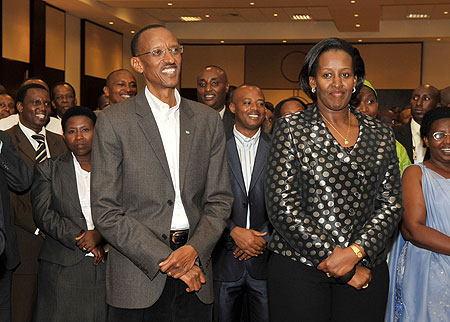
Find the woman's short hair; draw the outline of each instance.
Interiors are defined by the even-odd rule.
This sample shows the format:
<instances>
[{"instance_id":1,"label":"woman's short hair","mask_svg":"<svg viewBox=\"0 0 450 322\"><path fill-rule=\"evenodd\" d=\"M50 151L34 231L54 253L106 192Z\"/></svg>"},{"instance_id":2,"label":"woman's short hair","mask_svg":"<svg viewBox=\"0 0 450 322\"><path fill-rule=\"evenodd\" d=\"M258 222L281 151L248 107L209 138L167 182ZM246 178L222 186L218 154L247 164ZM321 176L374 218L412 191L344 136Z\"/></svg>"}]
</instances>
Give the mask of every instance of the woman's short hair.
<instances>
[{"instance_id":1,"label":"woman's short hair","mask_svg":"<svg viewBox=\"0 0 450 322\"><path fill-rule=\"evenodd\" d=\"M420 134L422 138L429 137L432 126L432 124L436 121L441 119L450 118L450 108L446 107L437 107L427 112L424 116L422 120L420 131Z\"/></svg>"},{"instance_id":2,"label":"woman's short hair","mask_svg":"<svg viewBox=\"0 0 450 322\"><path fill-rule=\"evenodd\" d=\"M96 121L96 116L94 112L90 109L86 107L80 106L75 106L73 107L72 107L64 113L61 122L63 131L65 134L67 120L68 121L71 117L78 116L85 116L91 119L92 120L94 125L95 125Z\"/></svg>"},{"instance_id":3,"label":"woman's short hair","mask_svg":"<svg viewBox=\"0 0 450 322\"><path fill-rule=\"evenodd\" d=\"M362 59L358 50L346 41L338 38L329 38L324 40L323 40L314 46L308 53L305 58L300 74L300 85L302 89L311 99L316 100L316 93L312 92L309 82L309 77L316 77L318 62L321 55L330 50L342 50L348 54L349 54L352 59L353 74L357 77L356 92L351 96L356 96L364 81L365 77L365 68L363 59Z\"/></svg>"}]
</instances>

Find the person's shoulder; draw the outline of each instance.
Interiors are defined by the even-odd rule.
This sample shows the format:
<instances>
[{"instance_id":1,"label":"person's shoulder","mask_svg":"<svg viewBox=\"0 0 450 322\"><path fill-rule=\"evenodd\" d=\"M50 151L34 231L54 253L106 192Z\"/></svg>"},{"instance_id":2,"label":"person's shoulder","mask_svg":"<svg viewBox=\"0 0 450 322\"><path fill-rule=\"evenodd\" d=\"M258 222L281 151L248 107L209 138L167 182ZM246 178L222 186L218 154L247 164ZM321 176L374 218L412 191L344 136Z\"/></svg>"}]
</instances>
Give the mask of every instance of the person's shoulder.
<instances>
[{"instance_id":1,"label":"person's shoulder","mask_svg":"<svg viewBox=\"0 0 450 322\"><path fill-rule=\"evenodd\" d=\"M419 179L419 181L422 176L422 166L418 164L414 164L410 165L406 168L405 169L402 174L402 179Z\"/></svg>"},{"instance_id":2,"label":"person's shoulder","mask_svg":"<svg viewBox=\"0 0 450 322\"><path fill-rule=\"evenodd\" d=\"M187 106L191 108L192 112L197 115L203 115L207 117L212 117L217 118L215 117L219 116L218 112L213 109L210 107L202 103L198 102L182 97L180 103L180 107L183 108L183 106Z\"/></svg>"}]
</instances>

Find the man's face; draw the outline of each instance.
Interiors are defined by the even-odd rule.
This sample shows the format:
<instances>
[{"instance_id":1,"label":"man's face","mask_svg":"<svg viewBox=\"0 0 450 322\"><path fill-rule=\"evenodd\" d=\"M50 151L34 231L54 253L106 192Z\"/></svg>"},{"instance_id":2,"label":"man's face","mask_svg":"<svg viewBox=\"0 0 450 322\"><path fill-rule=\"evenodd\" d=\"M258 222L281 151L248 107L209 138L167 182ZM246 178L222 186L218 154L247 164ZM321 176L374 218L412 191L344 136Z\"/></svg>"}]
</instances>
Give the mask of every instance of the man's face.
<instances>
[{"instance_id":1,"label":"man's face","mask_svg":"<svg viewBox=\"0 0 450 322\"><path fill-rule=\"evenodd\" d=\"M233 99L229 109L235 114L236 126L237 130L243 134L249 137L253 136L264 121L265 115L265 100L261 90L255 86L244 86L235 90L233 94Z\"/></svg>"},{"instance_id":2,"label":"man's face","mask_svg":"<svg viewBox=\"0 0 450 322\"><path fill-rule=\"evenodd\" d=\"M1 94L0 97L0 119L3 118L4 118L14 113L15 111L14 105L15 105L14 99L9 95L7 94Z\"/></svg>"},{"instance_id":3,"label":"man's face","mask_svg":"<svg viewBox=\"0 0 450 322\"><path fill-rule=\"evenodd\" d=\"M110 105L116 104L136 95L137 93L137 86L136 81L134 77L130 72L125 70L121 70L114 73L111 77L108 84L104 88L105 96L109 99Z\"/></svg>"},{"instance_id":4,"label":"man's face","mask_svg":"<svg viewBox=\"0 0 450 322\"><path fill-rule=\"evenodd\" d=\"M421 124L424 115L430 110L436 107L438 103L438 93L437 89L429 85L422 85L415 89L412 95L410 103L411 105L411 110L412 116L417 123Z\"/></svg>"},{"instance_id":5,"label":"man's face","mask_svg":"<svg viewBox=\"0 0 450 322\"><path fill-rule=\"evenodd\" d=\"M72 89L69 85L63 84L65 85L59 85L54 88L53 93L54 96L52 101L52 105L56 112L61 119L63 115L67 110L76 105L77 101L76 100L75 95Z\"/></svg>"},{"instance_id":6,"label":"man's face","mask_svg":"<svg viewBox=\"0 0 450 322\"><path fill-rule=\"evenodd\" d=\"M218 111L222 110L225 104L226 95L228 91L229 85L227 78L224 72L214 67L208 67L199 74L197 78L197 95L198 101L207 105Z\"/></svg>"},{"instance_id":7,"label":"man's face","mask_svg":"<svg viewBox=\"0 0 450 322\"><path fill-rule=\"evenodd\" d=\"M45 89L37 88L30 88L27 92L23 102L18 102L17 106L20 116L20 120L23 125L31 129L37 133L41 131L42 127L46 125L49 115L49 106L51 105L50 101L49 94Z\"/></svg>"},{"instance_id":8,"label":"man's face","mask_svg":"<svg viewBox=\"0 0 450 322\"><path fill-rule=\"evenodd\" d=\"M179 47L179 43L169 30L165 28L159 27L144 31L140 36L137 47L137 57L132 57L131 64L136 71L143 74L146 80L146 85L153 94L159 97L162 90L175 88L179 81L179 77L181 69L181 53L177 52L172 52L168 49L174 49ZM159 58L147 52L157 52L166 51Z\"/></svg>"}]
</instances>

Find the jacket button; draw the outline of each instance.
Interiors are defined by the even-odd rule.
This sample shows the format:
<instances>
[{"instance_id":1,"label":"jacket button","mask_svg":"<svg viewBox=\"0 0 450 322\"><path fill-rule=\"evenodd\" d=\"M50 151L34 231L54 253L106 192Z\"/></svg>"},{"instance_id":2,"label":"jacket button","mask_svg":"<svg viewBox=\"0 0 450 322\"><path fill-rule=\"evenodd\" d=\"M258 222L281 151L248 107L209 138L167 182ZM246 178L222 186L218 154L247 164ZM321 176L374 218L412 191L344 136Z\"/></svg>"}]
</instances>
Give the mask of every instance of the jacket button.
<instances>
[{"instance_id":1,"label":"jacket button","mask_svg":"<svg viewBox=\"0 0 450 322\"><path fill-rule=\"evenodd\" d=\"M243 208L247 208L247 204L245 203L241 204L243 205Z\"/></svg>"},{"instance_id":2,"label":"jacket button","mask_svg":"<svg viewBox=\"0 0 450 322\"><path fill-rule=\"evenodd\" d=\"M164 235L163 233L162 238L166 240L167 239L167 235L165 233Z\"/></svg>"},{"instance_id":3,"label":"jacket button","mask_svg":"<svg viewBox=\"0 0 450 322\"><path fill-rule=\"evenodd\" d=\"M168 200L167 203L170 207L171 206L175 203L171 200Z\"/></svg>"}]
</instances>

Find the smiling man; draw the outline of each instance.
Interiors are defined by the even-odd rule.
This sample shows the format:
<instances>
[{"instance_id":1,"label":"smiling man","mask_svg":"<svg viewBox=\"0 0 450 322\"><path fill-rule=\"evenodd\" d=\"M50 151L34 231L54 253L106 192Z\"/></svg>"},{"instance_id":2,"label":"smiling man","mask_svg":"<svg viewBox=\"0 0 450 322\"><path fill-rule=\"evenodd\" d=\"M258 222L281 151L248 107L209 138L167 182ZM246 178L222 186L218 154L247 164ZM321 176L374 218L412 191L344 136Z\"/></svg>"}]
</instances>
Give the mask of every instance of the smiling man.
<instances>
[{"instance_id":1,"label":"smiling man","mask_svg":"<svg viewBox=\"0 0 450 322\"><path fill-rule=\"evenodd\" d=\"M183 48L169 30L159 25L148 25L135 34L131 43L131 66L139 73L143 74L146 84L145 90L135 96L99 113L93 140L91 185L92 211L95 225L111 246L108 263L107 290L108 316L109 322L211 321L213 296L211 253L224 228L231 209L232 198L225 156L225 136L219 115L208 107L181 97L176 88L179 81Z\"/></svg>"},{"instance_id":2,"label":"smiling man","mask_svg":"<svg viewBox=\"0 0 450 322\"><path fill-rule=\"evenodd\" d=\"M410 102L412 118L410 122L399 127L393 127L396 138L406 149L411 162L414 163L419 163L423 161L425 157L427 148L424 146L423 141L420 136L420 125L425 114L429 111L437 107L440 100L439 91L436 87L428 84L424 85L421 85L413 91Z\"/></svg>"},{"instance_id":3,"label":"smiling man","mask_svg":"<svg viewBox=\"0 0 450 322\"><path fill-rule=\"evenodd\" d=\"M229 89L229 85L226 73L221 67L210 65L201 70L197 77L197 97L198 101L209 106L218 112L223 121L227 137L232 131L235 120L234 122L234 116L226 106L226 97Z\"/></svg>"},{"instance_id":4,"label":"smiling man","mask_svg":"<svg viewBox=\"0 0 450 322\"><path fill-rule=\"evenodd\" d=\"M117 103L121 102L134 96L137 94L137 85L136 80L133 74L129 71L125 69L120 69L112 72L108 75L106 80L106 84L103 89L105 96L109 101L109 105L111 106Z\"/></svg>"}]
</instances>

